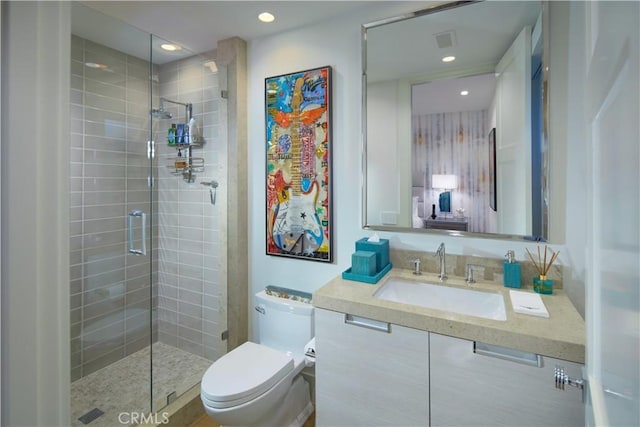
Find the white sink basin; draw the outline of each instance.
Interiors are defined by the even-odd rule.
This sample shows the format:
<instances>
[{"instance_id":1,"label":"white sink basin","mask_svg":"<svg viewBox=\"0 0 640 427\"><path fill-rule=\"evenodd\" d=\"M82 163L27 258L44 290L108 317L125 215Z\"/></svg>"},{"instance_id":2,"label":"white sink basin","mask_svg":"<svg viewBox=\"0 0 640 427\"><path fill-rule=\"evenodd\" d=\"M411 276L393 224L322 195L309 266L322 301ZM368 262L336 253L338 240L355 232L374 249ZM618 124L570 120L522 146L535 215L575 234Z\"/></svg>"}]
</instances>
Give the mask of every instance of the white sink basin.
<instances>
[{"instance_id":1,"label":"white sink basin","mask_svg":"<svg viewBox=\"0 0 640 427\"><path fill-rule=\"evenodd\" d=\"M473 316L496 320L506 321L506 314L504 300L501 294L451 287L443 285L412 281L396 278L390 278L374 294L374 298L419 306Z\"/></svg>"}]
</instances>

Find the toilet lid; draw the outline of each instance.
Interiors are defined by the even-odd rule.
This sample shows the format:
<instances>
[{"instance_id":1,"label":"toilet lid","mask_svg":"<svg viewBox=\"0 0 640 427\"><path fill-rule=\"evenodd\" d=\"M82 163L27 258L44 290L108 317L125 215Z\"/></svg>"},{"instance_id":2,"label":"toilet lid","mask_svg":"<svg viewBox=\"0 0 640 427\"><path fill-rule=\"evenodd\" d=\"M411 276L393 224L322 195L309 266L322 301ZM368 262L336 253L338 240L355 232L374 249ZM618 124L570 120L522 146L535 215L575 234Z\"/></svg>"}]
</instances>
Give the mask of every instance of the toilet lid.
<instances>
[{"instance_id":1,"label":"toilet lid","mask_svg":"<svg viewBox=\"0 0 640 427\"><path fill-rule=\"evenodd\" d=\"M241 400L246 401L267 391L294 369L293 357L285 353L256 343L246 342L222 357L212 364L205 373L201 382L201 395L211 402L225 402Z\"/></svg>"}]
</instances>

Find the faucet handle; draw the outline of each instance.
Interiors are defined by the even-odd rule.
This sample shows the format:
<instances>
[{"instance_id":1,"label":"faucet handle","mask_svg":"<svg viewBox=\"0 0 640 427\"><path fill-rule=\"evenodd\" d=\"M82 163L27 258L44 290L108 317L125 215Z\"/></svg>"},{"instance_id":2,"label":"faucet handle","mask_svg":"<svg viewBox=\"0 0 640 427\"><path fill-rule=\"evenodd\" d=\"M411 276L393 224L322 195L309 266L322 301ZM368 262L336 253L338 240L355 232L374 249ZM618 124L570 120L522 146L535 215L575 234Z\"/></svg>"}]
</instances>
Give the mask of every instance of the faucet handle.
<instances>
[{"instance_id":1,"label":"faucet handle","mask_svg":"<svg viewBox=\"0 0 640 427\"><path fill-rule=\"evenodd\" d=\"M476 283L476 281L474 279L473 273L473 269L474 265L472 264L467 264L467 270L465 280L466 283L470 285L471 284Z\"/></svg>"},{"instance_id":2,"label":"faucet handle","mask_svg":"<svg viewBox=\"0 0 640 427\"><path fill-rule=\"evenodd\" d=\"M418 258L414 259L412 261L414 265L414 269L413 274L416 275L421 275L421 270L420 268L421 260Z\"/></svg>"}]
</instances>

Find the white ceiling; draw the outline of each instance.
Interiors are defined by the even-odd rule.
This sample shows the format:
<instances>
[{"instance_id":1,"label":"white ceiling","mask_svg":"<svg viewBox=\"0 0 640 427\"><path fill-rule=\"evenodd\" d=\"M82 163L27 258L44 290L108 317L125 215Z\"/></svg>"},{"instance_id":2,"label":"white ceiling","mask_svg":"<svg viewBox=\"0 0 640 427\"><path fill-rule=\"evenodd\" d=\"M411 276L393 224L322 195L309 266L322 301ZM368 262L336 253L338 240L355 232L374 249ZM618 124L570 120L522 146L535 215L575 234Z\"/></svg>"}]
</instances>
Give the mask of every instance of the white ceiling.
<instances>
[{"instance_id":1,"label":"white ceiling","mask_svg":"<svg viewBox=\"0 0 640 427\"><path fill-rule=\"evenodd\" d=\"M406 79L415 83L412 90L412 114L429 114L447 112L484 110L489 107L493 99L496 84L494 73L496 65L525 26L534 26L540 13L541 1L484 1L371 28L367 32L367 82L390 81L398 79ZM444 48L438 46L435 36L444 33L454 34L452 46ZM441 58L451 55L457 57L454 62L444 63ZM468 96L459 96L462 89L470 91Z\"/></svg>"},{"instance_id":2,"label":"white ceiling","mask_svg":"<svg viewBox=\"0 0 640 427\"><path fill-rule=\"evenodd\" d=\"M216 49L218 41L236 36L248 41L302 27L331 21L349 15L357 17L356 22L364 24L421 10L447 2L442 0L424 1L312 1L300 0L278 1L74 1L72 8L72 32L79 36L141 58L148 59L150 34L153 44L153 62L159 64ZM534 23L540 8L540 1L487 1L374 28L368 31L368 64L367 77L369 82L420 75L435 75L449 72L455 67L464 69L481 64L495 64L523 26ZM444 98L442 91L460 92L458 86L463 83L473 96L464 98L465 103L475 102L489 104L493 92L485 87L486 77L469 80L458 79L417 88L418 92L439 90L424 97L431 100ZM434 33L455 30L456 46L450 49L439 49L435 46ZM169 54L158 47L165 39L185 47L183 51ZM257 14L267 10L276 16L275 22L268 24L257 21ZM440 59L445 52L455 54L458 58L452 65L443 65ZM481 87L473 87L477 82L483 82Z\"/></svg>"},{"instance_id":3,"label":"white ceiling","mask_svg":"<svg viewBox=\"0 0 640 427\"><path fill-rule=\"evenodd\" d=\"M438 80L431 82L412 85L412 115L423 115L454 112L488 110L493 99L496 87L496 79L494 73L451 79ZM460 95L461 90L466 90L470 93L465 96Z\"/></svg>"},{"instance_id":4,"label":"white ceiling","mask_svg":"<svg viewBox=\"0 0 640 427\"><path fill-rule=\"evenodd\" d=\"M495 66L525 25L533 26L540 12L540 1L485 1L418 17L373 28L367 31L367 78L369 82L413 77L421 75L433 76L439 74L451 74L458 70L470 70ZM434 35L450 31L454 32L455 45L449 48L438 48ZM456 56L456 61L449 63L442 63L441 58L448 55Z\"/></svg>"},{"instance_id":5,"label":"white ceiling","mask_svg":"<svg viewBox=\"0 0 640 427\"><path fill-rule=\"evenodd\" d=\"M420 9L435 2L429 1L237 1L82 1L73 3L72 14L72 33L93 41L142 58L149 58L149 34L177 43L186 48L188 54L165 54L154 51L153 63L161 63L198 53L208 52L216 48L218 41L236 36L248 41L293 29L339 18L347 14L363 15L364 22ZM258 21L257 14L268 10L276 16L275 22L268 24ZM122 24L126 23L136 28Z\"/></svg>"}]
</instances>

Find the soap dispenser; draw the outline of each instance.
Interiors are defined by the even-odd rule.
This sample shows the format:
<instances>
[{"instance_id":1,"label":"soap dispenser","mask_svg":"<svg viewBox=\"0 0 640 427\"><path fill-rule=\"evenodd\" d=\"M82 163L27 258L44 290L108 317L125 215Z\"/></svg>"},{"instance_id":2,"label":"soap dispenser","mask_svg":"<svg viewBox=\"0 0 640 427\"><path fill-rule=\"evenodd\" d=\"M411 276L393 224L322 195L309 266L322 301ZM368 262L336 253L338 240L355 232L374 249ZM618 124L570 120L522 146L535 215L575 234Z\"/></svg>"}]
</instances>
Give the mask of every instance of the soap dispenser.
<instances>
[{"instance_id":1,"label":"soap dispenser","mask_svg":"<svg viewBox=\"0 0 640 427\"><path fill-rule=\"evenodd\" d=\"M515 254L513 250L509 250L505 256L505 260L503 262L503 282L505 287L516 288L521 288L521 267L519 262L515 260Z\"/></svg>"}]
</instances>

